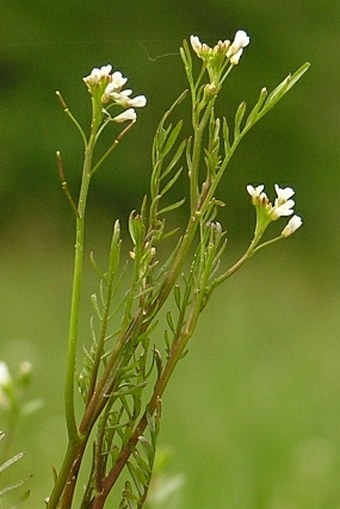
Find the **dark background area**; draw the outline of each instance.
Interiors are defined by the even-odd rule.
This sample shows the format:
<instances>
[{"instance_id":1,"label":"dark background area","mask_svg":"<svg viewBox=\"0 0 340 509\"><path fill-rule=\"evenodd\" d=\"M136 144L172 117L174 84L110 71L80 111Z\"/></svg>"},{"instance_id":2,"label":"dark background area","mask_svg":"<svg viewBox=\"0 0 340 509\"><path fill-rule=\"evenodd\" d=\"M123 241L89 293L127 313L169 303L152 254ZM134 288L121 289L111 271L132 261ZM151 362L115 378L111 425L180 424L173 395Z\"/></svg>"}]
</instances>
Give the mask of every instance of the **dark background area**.
<instances>
[{"instance_id":1,"label":"dark background area","mask_svg":"<svg viewBox=\"0 0 340 509\"><path fill-rule=\"evenodd\" d=\"M107 244L112 221L119 216L124 224L131 209L138 207L148 186L152 137L161 115L187 84L178 51L183 39L195 34L211 45L219 39L232 38L239 27L250 33L251 41L217 105L219 113L231 117L242 98L254 105L262 86L272 87L307 60L313 65L303 79L244 140L218 193L227 204L221 218L229 233L230 251L226 263L243 250L252 234L253 214L244 185L265 183L269 191L274 182L296 189L296 212L304 218L304 227L291 239L264 252L213 298L196 336L190 356L184 360L165 399L162 440L174 450L173 471L183 471L186 476L182 502L174 509L337 508L340 502L338 479L340 463L339 284L340 150L339 146L340 72L338 63L340 3L332 1L205 1L91 2L39 0L20 4L3 0L0 9L0 211L1 298L0 355L15 370L21 360L30 359L36 368L32 395L45 398L45 407L24 423L18 446L28 451L25 468L34 473L31 507L43 506L42 497L47 495L52 481L51 464L58 466L64 442L62 388L72 259L73 217L59 184L54 151L61 150L70 187L76 193L82 156L79 136L61 109L53 92L60 90L73 113L85 127L90 114L87 90L81 79L94 67L109 63L123 72L135 94L145 94L149 99L133 131L96 176L90 196L89 244L100 249ZM180 197L186 184L184 178L174 192ZM90 278L83 291L93 291L94 280ZM187 122L189 108L182 106Z\"/></svg>"}]
</instances>

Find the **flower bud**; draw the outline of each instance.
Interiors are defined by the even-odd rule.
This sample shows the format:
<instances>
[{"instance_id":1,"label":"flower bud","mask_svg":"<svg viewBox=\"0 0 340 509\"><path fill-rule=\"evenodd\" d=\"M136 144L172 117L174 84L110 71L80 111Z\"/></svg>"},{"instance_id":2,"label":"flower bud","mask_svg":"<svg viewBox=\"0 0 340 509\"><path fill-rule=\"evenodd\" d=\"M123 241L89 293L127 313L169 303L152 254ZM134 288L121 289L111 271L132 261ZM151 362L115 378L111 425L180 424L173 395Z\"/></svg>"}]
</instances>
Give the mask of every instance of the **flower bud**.
<instances>
[{"instance_id":1,"label":"flower bud","mask_svg":"<svg viewBox=\"0 0 340 509\"><path fill-rule=\"evenodd\" d=\"M245 48L250 43L250 39L246 32L242 30L238 30L235 35L234 41L230 46L227 52L227 57L230 58L230 63L233 65L237 65L243 52L243 48Z\"/></svg>"},{"instance_id":2,"label":"flower bud","mask_svg":"<svg viewBox=\"0 0 340 509\"><path fill-rule=\"evenodd\" d=\"M103 66L99 69L100 68L93 68L89 76L84 77L83 80L87 85L90 90L98 86L103 83L108 83L111 79L110 73L113 67L109 64L105 66Z\"/></svg>"},{"instance_id":3,"label":"flower bud","mask_svg":"<svg viewBox=\"0 0 340 509\"><path fill-rule=\"evenodd\" d=\"M114 117L112 120L117 123L122 123L126 121L135 121L137 117L137 115L134 109L133 108L129 108L120 114Z\"/></svg>"},{"instance_id":4,"label":"flower bud","mask_svg":"<svg viewBox=\"0 0 340 509\"><path fill-rule=\"evenodd\" d=\"M302 223L302 219L298 216L294 215L289 221L284 229L282 230L281 234L283 237L287 237L293 234L297 229L301 227Z\"/></svg>"},{"instance_id":5,"label":"flower bud","mask_svg":"<svg viewBox=\"0 0 340 509\"><path fill-rule=\"evenodd\" d=\"M19 370L20 376L19 381L22 386L27 386L31 382L33 369L32 364L28 361L23 361L20 366L20 372Z\"/></svg>"}]
</instances>

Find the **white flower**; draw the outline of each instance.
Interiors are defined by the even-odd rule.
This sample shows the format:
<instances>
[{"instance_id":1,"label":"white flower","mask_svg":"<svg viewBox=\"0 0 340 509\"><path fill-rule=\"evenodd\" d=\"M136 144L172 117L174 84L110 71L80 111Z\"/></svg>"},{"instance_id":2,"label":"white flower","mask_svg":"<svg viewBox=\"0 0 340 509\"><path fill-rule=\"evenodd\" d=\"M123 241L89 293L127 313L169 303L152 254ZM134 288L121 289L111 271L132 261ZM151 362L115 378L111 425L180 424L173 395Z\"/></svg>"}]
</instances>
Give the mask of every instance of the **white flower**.
<instances>
[{"instance_id":1,"label":"white flower","mask_svg":"<svg viewBox=\"0 0 340 509\"><path fill-rule=\"evenodd\" d=\"M279 217L292 215L294 211L293 208L295 204L294 200L290 199L295 193L295 192L291 187L281 188L275 183L275 190L277 194L277 198L275 199L274 204L270 211L270 216L272 220L277 220Z\"/></svg>"},{"instance_id":2,"label":"white flower","mask_svg":"<svg viewBox=\"0 0 340 509\"><path fill-rule=\"evenodd\" d=\"M292 188L288 187L284 188L280 188L276 183L274 186L277 196L277 201L281 203L282 202L284 202L290 199L295 193L295 192Z\"/></svg>"},{"instance_id":3,"label":"white flower","mask_svg":"<svg viewBox=\"0 0 340 509\"><path fill-rule=\"evenodd\" d=\"M190 38L190 42L193 49L195 53L199 56L201 56L202 48L202 44L198 36L191 35Z\"/></svg>"},{"instance_id":4,"label":"white flower","mask_svg":"<svg viewBox=\"0 0 340 509\"><path fill-rule=\"evenodd\" d=\"M255 188L250 184L246 186L247 193L248 192L252 199L252 203L255 205L265 204L269 203L269 199L264 191L263 193L264 185L259 185Z\"/></svg>"},{"instance_id":5,"label":"white flower","mask_svg":"<svg viewBox=\"0 0 340 509\"><path fill-rule=\"evenodd\" d=\"M257 198L263 190L264 189L264 185L258 185L258 186L254 188L253 186L249 184L249 185L246 186L247 191L253 198Z\"/></svg>"},{"instance_id":6,"label":"white flower","mask_svg":"<svg viewBox=\"0 0 340 509\"><path fill-rule=\"evenodd\" d=\"M232 46L235 50L236 48L238 49L243 48L249 45L250 41L250 38L245 31L241 30L238 30L235 35L234 42L233 40Z\"/></svg>"},{"instance_id":7,"label":"white flower","mask_svg":"<svg viewBox=\"0 0 340 509\"><path fill-rule=\"evenodd\" d=\"M227 52L227 57L230 58L230 63L233 65L237 65L243 52L243 48L249 45L250 41L250 38L244 30L238 30L235 35L235 37Z\"/></svg>"},{"instance_id":8,"label":"white flower","mask_svg":"<svg viewBox=\"0 0 340 509\"><path fill-rule=\"evenodd\" d=\"M120 71L116 71L111 74L112 66L109 64L100 68L94 68L89 76L83 78L95 100L104 104L108 103L110 100L118 105L129 109L129 111L115 117L114 121L119 122L123 122L127 120L136 120L136 114L133 108L141 108L145 106L147 102L145 95L140 95L130 99L130 97L133 91L130 89L122 90L122 89L128 80ZM108 114L108 113L104 108L102 112Z\"/></svg>"},{"instance_id":9,"label":"white flower","mask_svg":"<svg viewBox=\"0 0 340 509\"><path fill-rule=\"evenodd\" d=\"M137 115L134 109L133 108L129 108L123 112L112 119L114 122L118 123L122 123L126 121L135 121L137 117Z\"/></svg>"},{"instance_id":10,"label":"white flower","mask_svg":"<svg viewBox=\"0 0 340 509\"><path fill-rule=\"evenodd\" d=\"M209 57L212 57L222 53L222 54L226 54L228 49L230 45L230 40L223 40L225 41L219 40L213 48L206 44L201 42L198 36L190 35L190 41L192 48L199 58L206 59Z\"/></svg>"},{"instance_id":11,"label":"white flower","mask_svg":"<svg viewBox=\"0 0 340 509\"><path fill-rule=\"evenodd\" d=\"M109 83L106 87L103 95L101 99L103 103L107 103L110 99L120 104L122 104L124 98L128 96L133 92L129 89L122 91L116 88L115 84L111 83Z\"/></svg>"},{"instance_id":12,"label":"white flower","mask_svg":"<svg viewBox=\"0 0 340 509\"><path fill-rule=\"evenodd\" d=\"M273 221L274 221L280 218L280 217L292 215L294 211L292 207L294 207L294 202L293 200L289 200L288 202L281 205L272 207L270 211L270 216Z\"/></svg>"},{"instance_id":13,"label":"white flower","mask_svg":"<svg viewBox=\"0 0 340 509\"><path fill-rule=\"evenodd\" d=\"M84 81L90 88L98 85L101 81L105 81L108 82L111 78L110 73L113 67L109 64L105 66L103 66L100 68L93 68L90 74L90 75L87 76L83 78Z\"/></svg>"},{"instance_id":14,"label":"white flower","mask_svg":"<svg viewBox=\"0 0 340 509\"><path fill-rule=\"evenodd\" d=\"M11 378L8 367L6 363L2 361L0 361L0 387L4 387L4 388L8 387L11 383Z\"/></svg>"},{"instance_id":15,"label":"white flower","mask_svg":"<svg viewBox=\"0 0 340 509\"><path fill-rule=\"evenodd\" d=\"M26 376L31 374L32 372L32 364L28 361L23 361L20 365L20 374Z\"/></svg>"},{"instance_id":16,"label":"white flower","mask_svg":"<svg viewBox=\"0 0 340 509\"><path fill-rule=\"evenodd\" d=\"M131 107L143 107L146 105L147 101L146 97L143 95L135 96L137 97L133 98L128 97L132 94L132 90L128 89L118 92L113 91L109 94L109 98L119 105L120 105L126 108Z\"/></svg>"},{"instance_id":17,"label":"white flower","mask_svg":"<svg viewBox=\"0 0 340 509\"><path fill-rule=\"evenodd\" d=\"M115 88L113 89L119 90L125 85L128 80L126 77L124 77L120 71L116 71L112 74L111 79L111 85Z\"/></svg>"},{"instance_id":18,"label":"white flower","mask_svg":"<svg viewBox=\"0 0 340 509\"><path fill-rule=\"evenodd\" d=\"M240 59L241 56L243 52L243 48L240 48L237 52L230 57L230 61L231 65L237 65L239 63Z\"/></svg>"},{"instance_id":19,"label":"white flower","mask_svg":"<svg viewBox=\"0 0 340 509\"><path fill-rule=\"evenodd\" d=\"M275 183L275 189L277 196L274 201L274 205L270 202L264 190L264 185L261 184L255 187L251 185L246 186L247 191L251 197L251 201L256 208L257 216L257 220L261 222L266 227L271 221L275 221L284 216L289 216L293 214L295 202L290 198L296 193L291 187L281 188ZM286 226L281 232L281 236L287 237L296 231L302 224L302 219L295 214L289 221Z\"/></svg>"},{"instance_id":20,"label":"white flower","mask_svg":"<svg viewBox=\"0 0 340 509\"><path fill-rule=\"evenodd\" d=\"M282 231L281 234L283 237L287 237L293 234L297 229L301 227L302 223L302 219L298 216L294 215L289 221L285 227Z\"/></svg>"},{"instance_id":21,"label":"white flower","mask_svg":"<svg viewBox=\"0 0 340 509\"><path fill-rule=\"evenodd\" d=\"M12 383L12 381L7 364L5 362L1 361L0 362L0 409L6 410L9 408L10 404L10 400L8 394L8 390Z\"/></svg>"},{"instance_id":22,"label":"white flower","mask_svg":"<svg viewBox=\"0 0 340 509\"><path fill-rule=\"evenodd\" d=\"M129 106L136 108L140 108L145 106L147 102L147 100L145 96L144 95L140 95L128 100L129 101Z\"/></svg>"},{"instance_id":23,"label":"white flower","mask_svg":"<svg viewBox=\"0 0 340 509\"><path fill-rule=\"evenodd\" d=\"M102 103L106 103L112 98L113 94L118 94L122 93L121 90L128 80L125 76L124 78L122 74L120 71L115 71L110 77L110 81L105 88L104 92L101 98ZM126 89L125 94L132 93L132 90L128 91Z\"/></svg>"},{"instance_id":24,"label":"white flower","mask_svg":"<svg viewBox=\"0 0 340 509\"><path fill-rule=\"evenodd\" d=\"M33 369L32 364L28 361L23 361L20 365L20 382L21 386L26 385L28 385L31 380L32 373Z\"/></svg>"}]
</instances>

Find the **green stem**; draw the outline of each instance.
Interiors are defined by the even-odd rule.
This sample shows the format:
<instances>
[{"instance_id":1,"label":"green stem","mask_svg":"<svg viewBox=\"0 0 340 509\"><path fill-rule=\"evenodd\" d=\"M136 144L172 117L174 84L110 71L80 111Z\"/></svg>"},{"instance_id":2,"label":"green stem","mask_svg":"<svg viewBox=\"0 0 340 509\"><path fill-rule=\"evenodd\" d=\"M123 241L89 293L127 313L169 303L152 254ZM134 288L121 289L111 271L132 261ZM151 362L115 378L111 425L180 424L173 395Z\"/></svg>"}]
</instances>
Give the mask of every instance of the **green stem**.
<instances>
[{"instance_id":1,"label":"green stem","mask_svg":"<svg viewBox=\"0 0 340 509\"><path fill-rule=\"evenodd\" d=\"M91 170L91 175L93 175L107 158L113 151L117 146L128 131L132 128L135 123L135 120L129 123L128 126L123 129L114 140L112 144L103 155ZM100 131L96 135L96 141L99 137Z\"/></svg>"},{"instance_id":2,"label":"green stem","mask_svg":"<svg viewBox=\"0 0 340 509\"><path fill-rule=\"evenodd\" d=\"M80 297L83 268L85 216L86 204L91 176L91 170L94 138L92 135L85 151L85 156L83 170L83 175L77 210L78 214L76 218L76 232L73 281L71 303L70 320L68 342L68 349L66 379L65 390L65 409L68 435L71 442L79 437L75 418L74 399L75 371L79 321Z\"/></svg>"},{"instance_id":3,"label":"green stem","mask_svg":"<svg viewBox=\"0 0 340 509\"><path fill-rule=\"evenodd\" d=\"M192 166L190 178L191 215L187 225L186 231L181 241L171 268L168 273L164 281L160 292L157 297L157 307L160 309L167 298L176 280L185 260L187 254L192 244L199 222L199 216L204 205L207 201L204 196L205 192L204 190L200 196L198 191L199 183L199 170L202 147L203 134L210 117L211 111L215 102L215 98L212 98L207 106L201 120L199 120L199 115L197 111L198 105L194 103L195 98L192 94L193 108L192 120L194 135L192 158Z\"/></svg>"},{"instance_id":4,"label":"green stem","mask_svg":"<svg viewBox=\"0 0 340 509\"><path fill-rule=\"evenodd\" d=\"M248 248L242 257L231 267L229 269L214 280L209 289L209 296L213 290L227 279L233 275L237 270L243 266L246 261L252 257L255 253L257 251L262 247L264 247L267 243L262 244L264 245L257 246L263 234L263 231L262 231L255 234L253 239ZM279 239L277 238L272 240L275 241ZM272 241L268 241L269 244Z\"/></svg>"},{"instance_id":5,"label":"green stem","mask_svg":"<svg viewBox=\"0 0 340 509\"><path fill-rule=\"evenodd\" d=\"M75 125L79 132L82 138L84 145L85 149L87 144L87 140L84 132L76 118L74 116L69 109L60 92L61 91L56 91L56 94L64 110L64 111Z\"/></svg>"},{"instance_id":6,"label":"green stem","mask_svg":"<svg viewBox=\"0 0 340 509\"><path fill-rule=\"evenodd\" d=\"M79 445L74 442L69 442L68 447L65 455L63 463L56 482L46 507L46 509L55 509L60 506L61 497L65 488L69 473L74 462L74 459L77 455Z\"/></svg>"},{"instance_id":7,"label":"green stem","mask_svg":"<svg viewBox=\"0 0 340 509\"><path fill-rule=\"evenodd\" d=\"M68 447L61 470L51 495L47 508L50 509L55 509L59 504L61 496L64 490L69 473L81 441L78 431L75 416L74 398L75 372L78 332L80 301L81 284L83 268L84 238L84 227L86 202L90 180L90 173L92 158L92 153L90 141L85 153L82 182L77 210L78 214L76 218L76 236L74 260L74 270L71 303L70 320L68 342L68 350L65 389L65 412L69 442Z\"/></svg>"},{"instance_id":8,"label":"green stem","mask_svg":"<svg viewBox=\"0 0 340 509\"><path fill-rule=\"evenodd\" d=\"M70 508L72 501L66 502L62 498L69 475L70 471L86 442L86 436L82 437L78 431L75 414L75 380L76 358L78 338L81 286L83 271L84 245L85 218L86 206L91 177L93 154L96 141L96 135L101 119L101 113L93 100L93 113L91 129L91 134L85 149L84 160L82 172L82 178L77 207L73 278L69 328L67 362L65 388L65 413L68 436L68 448L59 474L47 505L47 509L55 509L58 507Z\"/></svg>"},{"instance_id":9,"label":"green stem","mask_svg":"<svg viewBox=\"0 0 340 509\"><path fill-rule=\"evenodd\" d=\"M211 98L205 106L204 112L200 120L200 113L202 105L196 101L196 103L193 102L192 124L194 135L192 155L192 165L190 177L190 188L191 210L192 214L196 210L199 197L199 175L202 147L202 140L205 129L210 118L211 112L216 100L216 96ZM192 101L195 101L194 97L192 97Z\"/></svg>"},{"instance_id":10,"label":"green stem","mask_svg":"<svg viewBox=\"0 0 340 509\"><path fill-rule=\"evenodd\" d=\"M100 330L97 348L93 366L91 372L89 385L87 393L87 404L88 404L94 392L99 370L101 360L104 350L104 345L107 332L108 323L109 321L110 309L113 296L113 288L114 280L118 266L119 260L120 242L119 238L120 230L118 220L115 224L114 230L111 242L109 264L108 271L106 275L106 297L100 326Z\"/></svg>"},{"instance_id":11,"label":"green stem","mask_svg":"<svg viewBox=\"0 0 340 509\"><path fill-rule=\"evenodd\" d=\"M161 289L154 302L153 306L157 306L157 309L160 309L166 300L171 291L186 258L186 254L187 254L191 246L199 223L198 218L198 214L194 214L196 215L191 216L188 223L185 234L182 239L179 246L175 256L174 261L163 282Z\"/></svg>"},{"instance_id":12,"label":"green stem","mask_svg":"<svg viewBox=\"0 0 340 509\"><path fill-rule=\"evenodd\" d=\"M156 384L151 398L143 415L137 425L128 443L123 448L115 465L102 483L102 491L92 501L91 509L103 509L107 497L120 475L135 447L139 438L143 433L148 424L148 415L153 414L165 390L179 360L180 360L187 344L192 335L197 322L201 307L203 291L201 297L197 296L188 318L188 322L185 329L173 343L171 353L159 379Z\"/></svg>"}]
</instances>

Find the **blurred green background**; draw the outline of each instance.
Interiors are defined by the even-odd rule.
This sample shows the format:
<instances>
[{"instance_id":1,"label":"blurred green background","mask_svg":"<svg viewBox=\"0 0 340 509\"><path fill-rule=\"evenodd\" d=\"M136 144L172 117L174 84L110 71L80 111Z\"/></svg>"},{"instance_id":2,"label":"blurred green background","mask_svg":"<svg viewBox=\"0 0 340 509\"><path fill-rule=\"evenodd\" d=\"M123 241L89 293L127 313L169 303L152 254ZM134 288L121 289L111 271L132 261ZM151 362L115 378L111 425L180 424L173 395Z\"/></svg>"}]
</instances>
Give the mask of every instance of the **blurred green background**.
<instances>
[{"instance_id":1,"label":"blurred green background","mask_svg":"<svg viewBox=\"0 0 340 509\"><path fill-rule=\"evenodd\" d=\"M0 356L15 372L22 360L31 360L36 371L30 395L46 400L41 410L23 422L14 449L27 451L21 466L21 473L34 473L29 483L33 493L27 507L42 507L52 483L52 465L59 467L65 442L63 415L63 391L65 347L72 266L73 219L57 178L54 151L61 150L70 187L76 191L81 160L81 143L57 102L53 92L60 89L75 115L85 124L89 119L88 94L81 80L93 67L110 63L127 75L135 94L144 93L149 101L131 135L96 177L90 198L89 246L103 258L113 219L119 216L124 224L129 211L138 206L149 181L151 139L161 114L186 85L178 50L183 38L195 33L211 45L218 39L232 38L236 30L243 27L252 38L219 103L220 114L231 114L243 97L252 105L262 85L270 88L308 59L313 65L305 77L244 141L221 187L219 196L227 203L222 216L232 246L226 256L226 265L241 253L252 233L253 211L243 189L247 183L292 185L296 191L296 212L304 218L304 227L292 238L261 253L212 298L190 347L190 355L183 360L165 397L161 441L173 450L172 472L183 472L186 478L181 500L174 509L340 509L340 403L339 226L340 155L339 132L340 100L340 72L338 63L340 4L333 0L286 0L282 2L243 0L117 2L105 0L17 2L2 0L0 10L0 204L0 266L1 296ZM88 294L95 289L95 277L89 276L84 287L84 338L87 333Z\"/></svg>"}]
</instances>

